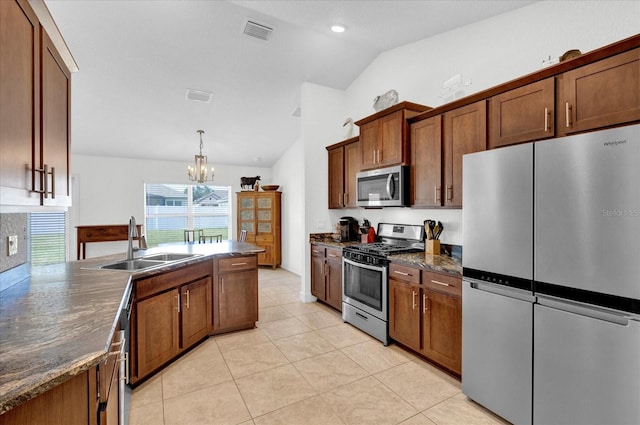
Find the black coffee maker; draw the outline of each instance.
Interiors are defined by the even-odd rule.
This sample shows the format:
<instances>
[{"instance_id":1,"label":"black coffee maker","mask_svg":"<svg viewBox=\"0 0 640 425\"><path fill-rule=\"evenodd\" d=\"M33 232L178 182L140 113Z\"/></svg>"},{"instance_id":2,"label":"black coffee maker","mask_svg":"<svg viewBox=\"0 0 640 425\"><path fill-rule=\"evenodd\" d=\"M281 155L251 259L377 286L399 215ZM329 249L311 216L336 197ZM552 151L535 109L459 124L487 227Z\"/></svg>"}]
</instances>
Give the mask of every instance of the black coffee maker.
<instances>
[{"instance_id":1,"label":"black coffee maker","mask_svg":"<svg viewBox=\"0 0 640 425\"><path fill-rule=\"evenodd\" d=\"M359 227L358 220L352 217L341 217L340 219L341 237L341 241L352 241L359 240Z\"/></svg>"}]
</instances>

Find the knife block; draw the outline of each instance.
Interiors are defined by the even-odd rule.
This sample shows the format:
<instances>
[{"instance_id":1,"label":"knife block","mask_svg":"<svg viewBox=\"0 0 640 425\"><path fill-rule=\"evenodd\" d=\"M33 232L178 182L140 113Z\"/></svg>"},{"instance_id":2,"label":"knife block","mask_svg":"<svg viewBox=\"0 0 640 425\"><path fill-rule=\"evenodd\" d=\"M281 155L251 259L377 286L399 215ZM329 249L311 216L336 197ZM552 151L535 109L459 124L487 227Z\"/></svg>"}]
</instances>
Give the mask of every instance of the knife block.
<instances>
[{"instance_id":1,"label":"knife block","mask_svg":"<svg viewBox=\"0 0 640 425\"><path fill-rule=\"evenodd\" d=\"M429 240L425 240L425 254L435 255L439 255L440 253L440 240L431 239Z\"/></svg>"}]
</instances>

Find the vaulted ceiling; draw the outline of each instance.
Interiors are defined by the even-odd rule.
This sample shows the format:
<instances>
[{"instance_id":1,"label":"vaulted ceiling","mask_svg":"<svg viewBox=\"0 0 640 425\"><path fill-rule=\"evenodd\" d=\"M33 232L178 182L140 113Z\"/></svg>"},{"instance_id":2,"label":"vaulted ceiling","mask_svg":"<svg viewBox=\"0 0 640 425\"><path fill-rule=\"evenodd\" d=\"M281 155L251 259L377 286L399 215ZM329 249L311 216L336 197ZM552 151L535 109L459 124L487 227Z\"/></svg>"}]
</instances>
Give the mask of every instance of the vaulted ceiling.
<instances>
[{"instance_id":1,"label":"vaulted ceiling","mask_svg":"<svg viewBox=\"0 0 640 425\"><path fill-rule=\"evenodd\" d=\"M169 1L45 0L80 69L72 78L72 153L79 154L191 161L199 146L198 129L204 130L204 152L212 163L271 166L300 135L300 119L292 114L300 104L300 88L304 81L344 90L381 52L527 5L533 1L483 1L323 1L246 1ZM273 29L267 41L245 35L243 31L247 19ZM211 103L196 102L185 99L188 88L213 93ZM332 33L329 28L334 22L346 25L347 31L340 34Z\"/></svg>"}]
</instances>

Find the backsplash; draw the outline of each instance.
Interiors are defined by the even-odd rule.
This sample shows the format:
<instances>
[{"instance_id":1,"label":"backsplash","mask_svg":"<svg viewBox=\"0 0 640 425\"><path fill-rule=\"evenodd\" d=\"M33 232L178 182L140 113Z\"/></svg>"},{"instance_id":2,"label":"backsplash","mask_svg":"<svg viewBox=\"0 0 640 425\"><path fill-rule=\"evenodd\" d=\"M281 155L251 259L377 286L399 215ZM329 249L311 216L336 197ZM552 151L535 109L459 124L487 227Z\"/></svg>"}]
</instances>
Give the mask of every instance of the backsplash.
<instances>
[{"instance_id":1,"label":"backsplash","mask_svg":"<svg viewBox=\"0 0 640 425\"><path fill-rule=\"evenodd\" d=\"M0 273L28 262L28 245L27 241L28 227L28 213L6 213L0 215ZM8 243L7 238L12 235L18 235L18 253L12 256L8 256Z\"/></svg>"}]
</instances>

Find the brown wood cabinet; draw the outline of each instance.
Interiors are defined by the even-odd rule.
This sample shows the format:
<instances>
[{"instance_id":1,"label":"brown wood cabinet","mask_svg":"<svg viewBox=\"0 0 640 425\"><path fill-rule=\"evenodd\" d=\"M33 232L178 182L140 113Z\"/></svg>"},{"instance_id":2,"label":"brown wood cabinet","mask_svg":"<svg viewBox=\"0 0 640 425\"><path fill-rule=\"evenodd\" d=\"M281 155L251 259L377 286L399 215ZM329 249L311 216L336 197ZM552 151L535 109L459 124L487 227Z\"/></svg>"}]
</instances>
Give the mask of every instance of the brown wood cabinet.
<instances>
[{"instance_id":1,"label":"brown wood cabinet","mask_svg":"<svg viewBox=\"0 0 640 425\"><path fill-rule=\"evenodd\" d=\"M319 300L331 306L342 312L342 250L339 248L330 248L312 244L311 247L311 293Z\"/></svg>"},{"instance_id":2,"label":"brown wood cabinet","mask_svg":"<svg viewBox=\"0 0 640 425\"><path fill-rule=\"evenodd\" d=\"M409 128L406 120L430 108L425 106L407 102L402 102L355 122L360 128L360 168L363 170L383 167L400 164L409 165Z\"/></svg>"},{"instance_id":3,"label":"brown wood cabinet","mask_svg":"<svg viewBox=\"0 0 640 425\"><path fill-rule=\"evenodd\" d=\"M462 207L463 203L462 196L462 156L466 154L486 150L486 134L487 130L486 113L486 102L484 100L444 113L443 118L443 187L444 206L451 207Z\"/></svg>"},{"instance_id":4,"label":"brown wood cabinet","mask_svg":"<svg viewBox=\"0 0 640 425\"><path fill-rule=\"evenodd\" d=\"M551 77L495 96L489 99L489 131L488 148L491 149L503 146L553 137L555 133L555 80Z\"/></svg>"},{"instance_id":5,"label":"brown wood cabinet","mask_svg":"<svg viewBox=\"0 0 640 425\"><path fill-rule=\"evenodd\" d=\"M238 235L243 230L247 231L246 241L265 249L265 252L258 254L258 265L270 265L273 269L281 265L281 192L275 191L245 191L237 193L237 231Z\"/></svg>"},{"instance_id":6,"label":"brown wood cabinet","mask_svg":"<svg viewBox=\"0 0 640 425\"><path fill-rule=\"evenodd\" d=\"M180 351L179 343L180 329L179 318L180 312L179 289L174 289L135 303L136 319L135 324L136 328L137 356L137 378L143 378L150 374L161 366L174 358Z\"/></svg>"},{"instance_id":7,"label":"brown wood cabinet","mask_svg":"<svg viewBox=\"0 0 640 425\"><path fill-rule=\"evenodd\" d=\"M398 265L394 265L390 268L389 285L389 331L390 337L417 352L421 352L421 321L420 298L421 294L420 279L420 270Z\"/></svg>"},{"instance_id":8,"label":"brown wood cabinet","mask_svg":"<svg viewBox=\"0 0 640 425\"><path fill-rule=\"evenodd\" d=\"M427 357L456 373L461 375L461 344L462 322L461 279L459 278L437 273L429 272L422 270L422 279L424 287L422 293L422 320L423 340L422 353Z\"/></svg>"},{"instance_id":9,"label":"brown wood cabinet","mask_svg":"<svg viewBox=\"0 0 640 425\"><path fill-rule=\"evenodd\" d=\"M234 330L253 328L258 320L258 283L257 260L256 255L227 258L214 260L215 279L214 284L214 334Z\"/></svg>"},{"instance_id":10,"label":"brown wood cabinet","mask_svg":"<svg viewBox=\"0 0 640 425\"><path fill-rule=\"evenodd\" d=\"M212 277L213 266L211 260L205 260L198 263L182 267L172 271L134 281L135 293L131 325L131 351L132 383L136 383L150 375L179 354L210 334L212 329Z\"/></svg>"},{"instance_id":11,"label":"brown wood cabinet","mask_svg":"<svg viewBox=\"0 0 640 425\"><path fill-rule=\"evenodd\" d=\"M120 390L119 386L120 376L120 368L123 367L123 360L126 356L123 345L124 331L116 331L112 340L108 356L103 362L98 365L99 383L100 388L99 395L99 401L100 405L99 412L99 425L119 425L119 409L123 409L125 406L120 406L119 397Z\"/></svg>"},{"instance_id":12,"label":"brown wood cabinet","mask_svg":"<svg viewBox=\"0 0 640 425\"><path fill-rule=\"evenodd\" d=\"M410 125L411 167L411 205L417 207L434 207L442 205L442 197L441 193L442 183L442 117L439 115L414 123Z\"/></svg>"},{"instance_id":13,"label":"brown wood cabinet","mask_svg":"<svg viewBox=\"0 0 640 425\"><path fill-rule=\"evenodd\" d=\"M189 284L182 286L180 290L181 295L180 300L182 304L181 309L182 317L181 348L187 348L191 346L207 336L211 332L212 324L212 284L211 277L207 277Z\"/></svg>"},{"instance_id":14,"label":"brown wood cabinet","mask_svg":"<svg viewBox=\"0 0 640 425\"><path fill-rule=\"evenodd\" d=\"M461 374L461 319L462 315L461 294L461 278L391 263L389 270L389 332L391 338L457 374Z\"/></svg>"},{"instance_id":15,"label":"brown wood cabinet","mask_svg":"<svg viewBox=\"0 0 640 425\"><path fill-rule=\"evenodd\" d=\"M486 101L480 101L448 112L415 122L410 125L411 137L411 164L412 206L419 207L435 207L442 206L458 208L462 207L462 158L463 154L486 150Z\"/></svg>"},{"instance_id":16,"label":"brown wood cabinet","mask_svg":"<svg viewBox=\"0 0 640 425\"><path fill-rule=\"evenodd\" d=\"M359 138L355 137L334 145L327 147L328 153L328 179L329 183L328 198L328 207L331 209L344 208L352 208L356 207L356 175L360 170L360 149Z\"/></svg>"},{"instance_id":17,"label":"brown wood cabinet","mask_svg":"<svg viewBox=\"0 0 640 425\"><path fill-rule=\"evenodd\" d=\"M561 135L617 125L640 120L640 47L569 71L558 77L558 133Z\"/></svg>"},{"instance_id":18,"label":"brown wood cabinet","mask_svg":"<svg viewBox=\"0 0 640 425\"><path fill-rule=\"evenodd\" d=\"M71 378L63 383L32 399L0 415L0 425L96 425L98 416L97 407L97 391L96 368L94 367Z\"/></svg>"},{"instance_id":19,"label":"brown wood cabinet","mask_svg":"<svg viewBox=\"0 0 640 425\"><path fill-rule=\"evenodd\" d=\"M69 206L71 202L69 175L70 131L70 72L29 4L22 0L0 1L0 73L3 79L0 94L0 144L3 154L0 158L0 202L4 205L25 205Z\"/></svg>"}]
</instances>

